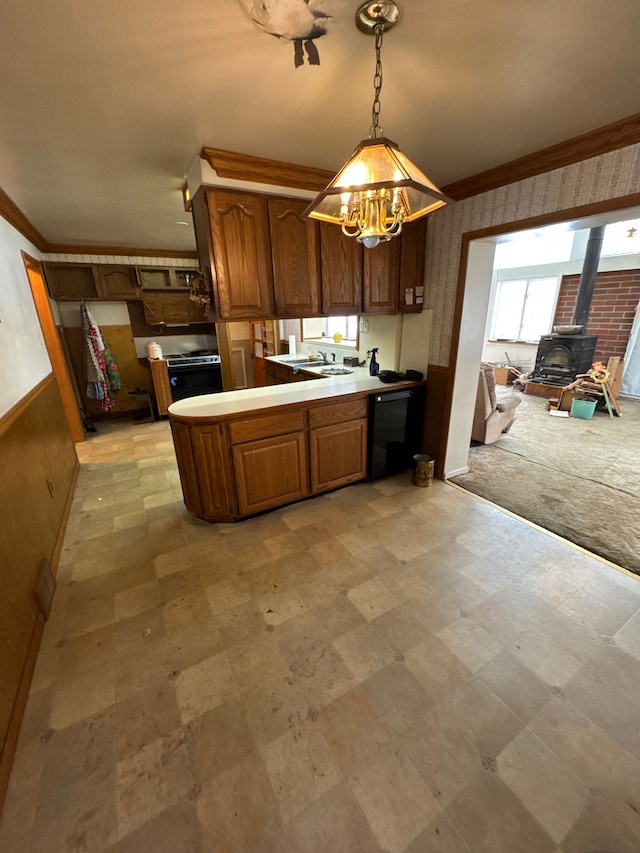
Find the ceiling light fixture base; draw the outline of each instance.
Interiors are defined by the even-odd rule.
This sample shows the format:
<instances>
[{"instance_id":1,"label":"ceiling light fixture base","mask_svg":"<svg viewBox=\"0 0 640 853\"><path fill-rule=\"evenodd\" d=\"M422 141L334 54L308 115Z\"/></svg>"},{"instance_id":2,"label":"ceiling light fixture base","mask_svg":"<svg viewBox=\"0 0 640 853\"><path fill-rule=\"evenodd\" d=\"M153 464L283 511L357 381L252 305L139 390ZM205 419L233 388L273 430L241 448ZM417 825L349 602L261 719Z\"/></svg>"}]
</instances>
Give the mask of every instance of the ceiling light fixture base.
<instances>
[{"instance_id":1,"label":"ceiling light fixture base","mask_svg":"<svg viewBox=\"0 0 640 853\"><path fill-rule=\"evenodd\" d=\"M370 0L361 5L357 10L355 18L358 29L364 33L374 35L377 28L383 27L383 33L393 28L398 21L400 16L399 8L393 0Z\"/></svg>"}]
</instances>

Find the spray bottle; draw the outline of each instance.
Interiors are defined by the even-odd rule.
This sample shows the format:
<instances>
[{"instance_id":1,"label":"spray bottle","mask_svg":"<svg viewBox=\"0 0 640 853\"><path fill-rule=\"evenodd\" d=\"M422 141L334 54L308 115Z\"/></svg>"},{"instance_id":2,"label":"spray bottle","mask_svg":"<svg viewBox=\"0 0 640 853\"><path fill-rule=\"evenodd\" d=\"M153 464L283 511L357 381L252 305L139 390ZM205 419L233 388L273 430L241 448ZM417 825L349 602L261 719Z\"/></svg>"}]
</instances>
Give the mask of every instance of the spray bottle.
<instances>
[{"instance_id":1,"label":"spray bottle","mask_svg":"<svg viewBox=\"0 0 640 853\"><path fill-rule=\"evenodd\" d=\"M367 354L371 356L369 366L369 372L371 376L377 376L379 372L380 367L376 359L376 353L378 352L378 348L372 348Z\"/></svg>"}]
</instances>

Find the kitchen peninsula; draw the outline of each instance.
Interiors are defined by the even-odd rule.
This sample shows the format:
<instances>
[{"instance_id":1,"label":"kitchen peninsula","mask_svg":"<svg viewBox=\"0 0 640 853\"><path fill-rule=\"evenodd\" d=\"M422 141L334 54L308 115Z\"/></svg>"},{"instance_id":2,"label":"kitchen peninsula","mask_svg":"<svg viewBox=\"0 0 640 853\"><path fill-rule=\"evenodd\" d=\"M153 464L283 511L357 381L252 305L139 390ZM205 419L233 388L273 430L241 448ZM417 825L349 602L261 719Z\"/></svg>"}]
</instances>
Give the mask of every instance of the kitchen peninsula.
<instances>
[{"instance_id":1,"label":"kitchen peninsula","mask_svg":"<svg viewBox=\"0 0 640 853\"><path fill-rule=\"evenodd\" d=\"M168 410L186 507L198 517L209 522L229 522L362 480L367 476L367 443L370 396L425 385L420 382L401 381L385 385L358 367L353 373L306 381L194 397L176 402Z\"/></svg>"}]
</instances>

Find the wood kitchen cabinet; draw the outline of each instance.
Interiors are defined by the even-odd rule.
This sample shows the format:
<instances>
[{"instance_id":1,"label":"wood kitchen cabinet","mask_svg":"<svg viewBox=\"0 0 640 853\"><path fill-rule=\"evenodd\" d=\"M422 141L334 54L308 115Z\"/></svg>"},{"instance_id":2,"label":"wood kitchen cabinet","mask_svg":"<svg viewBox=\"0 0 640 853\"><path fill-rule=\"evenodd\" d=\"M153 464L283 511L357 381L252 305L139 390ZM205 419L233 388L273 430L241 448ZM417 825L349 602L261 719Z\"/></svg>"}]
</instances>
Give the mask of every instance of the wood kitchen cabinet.
<instances>
[{"instance_id":1,"label":"wood kitchen cabinet","mask_svg":"<svg viewBox=\"0 0 640 853\"><path fill-rule=\"evenodd\" d=\"M367 403L364 398L355 401L317 407L309 410L309 439L311 492L316 493L361 480L366 476L367 452Z\"/></svg>"},{"instance_id":2,"label":"wood kitchen cabinet","mask_svg":"<svg viewBox=\"0 0 640 853\"><path fill-rule=\"evenodd\" d=\"M400 270L401 236L380 244L372 249L364 249L364 277L362 313L367 314L392 314L398 311Z\"/></svg>"},{"instance_id":3,"label":"wood kitchen cabinet","mask_svg":"<svg viewBox=\"0 0 640 853\"><path fill-rule=\"evenodd\" d=\"M161 267L154 266L150 267L137 266L137 272L139 284L142 289L157 289L161 290L166 288L183 289L188 289L193 279L199 274L195 268Z\"/></svg>"},{"instance_id":4,"label":"wood kitchen cabinet","mask_svg":"<svg viewBox=\"0 0 640 853\"><path fill-rule=\"evenodd\" d=\"M319 223L303 215L309 201L269 196L268 203L276 313L280 317L315 317L320 311L320 234Z\"/></svg>"},{"instance_id":5,"label":"wood kitchen cabinet","mask_svg":"<svg viewBox=\"0 0 640 853\"><path fill-rule=\"evenodd\" d=\"M221 320L261 319L274 316L273 274L271 260L268 201L266 195L219 189L206 190L206 198L215 272L214 288L216 312Z\"/></svg>"},{"instance_id":6,"label":"wood kitchen cabinet","mask_svg":"<svg viewBox=\"0 0 640 853\"><path fill-rule=\"evenodd\" d=\"M205 426L193 435L193 454L194 464L197 471L207 471L212 473L205 478L200 478L198 482L200 505L203 514L207 516L228 516L233 512L235 492L229 454L227 450L223 427L213 424Z\"/></svg>"},{"instance_id":7,"label":"wood kitchen cabinet","mask_svg":"<svg viewBox=\"0 0 640 853\"><path fill-rule=\"evenodd\" d=\"M356 393L332 393L330 384L326 391L310 399L303 393L296 402L286 403L291 391L272 388L273 404L253 410L241 406L241 410L215 413L215 402L211 415L170 414L177 460L187 508L197 516L211 522L232 521L364 479L366 475L369 396L377 392L377 387ZM402 383L403 388L417 386L423 383Z\"/></svg>"},{"instance_id":8,"label":"wood kitchen cabinet","mask_svg":"<svg viewBox=\"0 0 640 853\"><path fill-rule=\"evenodd\" d=\"M197 440L190 427L183 423L171 421L171 429L176 455L179 461L181 483L185 505L190 511L199 516L203 514L200 498L198 470L195 465L193 447Z\"/></svg>"},{"instance_id":9,"label":"wood kitchen cabinet","mask_svg":"<svg viewBox=\"0 0 640 853\"><path fill-rule=\"evenodd\" d=\"M425 255L427 220L423 219L415 222L405 224L400 236L380 244L372 250L364 250L363 314L420 313L423 307Z\"/></svg>"},{"instance_id":10,"label":"wood kitchen cabinet","mask_svg":"<svg viewBox=\"0 0 640 853\"><path fill-rule=\"evenodd\" d=\"M360 313L362 301L363 261L363 246L354 239L347 238L336 225L320 222L321 245L322 313L330 315L351 315Z\"/></svg>"},{"instance_id":11,"label":"wood kitchen cabinet","mask_svg":"<svg viewBox=\"0 0 640 853\"><path fill-rule=\"evenodd\" d=\"M180 475L184 501L187 508L197 516L230 520L235 512L235 490L228 450L222 426L212 424L207 424L194 431L183 423L171 422L171 428L176 454L180 461ZM201 478L201 471L207 471L207 478Z\"/></svg>"},{"instance_id":12,"label":"wood kitchen cabinet","mask_svg":"<svg viewBox=\"0 0 640 853\"><path fill-rule=\"evenodd\" d=\"M243 419L230 423L229 428L235 474L239 515L248 515L305 497L308 493L308 471L303 411L293 410L249 419Z\"/></svg>"},{"instance_id":13,"label":"wood kitchen cabinet","mask_svg":"<svg viewBox=\"0 0 640 853\"><path fill-rule=\"evenodd\" d=\"M84 264L49 262L45 262L43 266L49 291L52 298L62 301L71 300L78 301L82 299L96 299L98 295L94 267L90 264Z\"/></svg>"},{"instance_id":14,"label":"wood kitchen cabinet","mask_svg":"<svg viewBox=\"0 0 640 853\"><path fill-rule=\"evenodd\" d=\"M203 315L203 309L190 300L189 292L176 290L157 291L145 290L142 297L144 316L148 325L182 325L207 322Z\"/></svg>"},{"instance_id":15,"label":"wood kitchen cabinet","mask_svg":"<svg viewBox=\"0 0 640 853\"><path fill-rule=\"evenodd\" d=\"M233 458L235 470L238 501L238 508L241 515L248 515L301 499L308 495L308 480L304 432L290 434L251 442L233 448Z\"/></svg>"},{"instance_id":16,"label":"wood kitchen cabinet","mask_svg":"<svg viewBox=\"0 0 640 853\"><path fill-rule=\"evenodd\" d=\"M168 408L172 401L171 389L168 371L168 367L166 359L148 359L148 363L150 371L154 395L159 416L166 416L168 413Z\"/></svg>"},{"instance_id":17,"label":"wood kitchen cabinet","mask_svg":"<svg viewBox=\"0 0 640 853\"><path fill-rule=\"evenodd\" d=\"M97 290L99 296L105 299L121 300L140 299L140 290L135 266L120 265L111 264L95 266Z\"/></svg>"},{"instance_id":18,"label":"wood kitchen cabinet","mask_svg":"<svg viewBox=\"0 0 640 853\"><path fill-rule=\"evenodd\" d=\"M404 226L400 238L400 266L397 310L402 313L419 313L423 310L424 300L424 285L426 240L428 221L426 217L414 222L408 223Z\"/></svg>"},{"instance_id":19,"label":"wood kitchen cabinet","mask_svg":"<svg viewBox=\"0 0 640 853\"><path fill-rule=\"evenodd\" d=\"M196 268L174 267L143 267L119 264L89 264L58 262L44 262L44 267L47 284L51 297L60 301L101 300L124 301L144 301L147 305L147 320L151 325L160 322L192 323L208 322L203 319L201 310L189 300L189 285L198 272ZM154 294L154 290L161 292L168 291L167 296L157 298Z\"/></svg>"},{"instance_id":20,"label":"wood kitchen cabinet","mask_svg":"<svg viewBox=\"0 0 640 853\"><path fill-rule=\"evenodd\" d=\"M215 313L220 320L243 320L311 317L324 315L383 314L421 311L423 306L426 220L405 224L401 235L368 251L354 239L346 237L338 226L310 220L302 215L309 202L300 199L214 188L201 188L193 198L193 216L201 265L214 267Z\"/></svg>"},{"instance_id":21,"label":"wood kitchen cabinet","mask_svg":"<svg viewBox=\"0 0 640 853\"><path fill-rule=\"evenodd\" d=\"M70 301L108 299L116 300L139 299L140 293L135 266L119 265L114 264L104 265L45 262L44 267L50 295L59 301Z\"/></svg>"},{"instance_id":22,"label":"wood kitchen cabinet","mask_svg":"<svg viewBox=\"0 0 640 853\"><path fill-rule=\"evenodd\" d=\"M285 364L280 364L267 360L265 363L265 384L270 385L285 384L295 382L317 379L323 379L319 374L305 371L301 369L294 373L293 367Z\"/></svg>"}]
</instances>

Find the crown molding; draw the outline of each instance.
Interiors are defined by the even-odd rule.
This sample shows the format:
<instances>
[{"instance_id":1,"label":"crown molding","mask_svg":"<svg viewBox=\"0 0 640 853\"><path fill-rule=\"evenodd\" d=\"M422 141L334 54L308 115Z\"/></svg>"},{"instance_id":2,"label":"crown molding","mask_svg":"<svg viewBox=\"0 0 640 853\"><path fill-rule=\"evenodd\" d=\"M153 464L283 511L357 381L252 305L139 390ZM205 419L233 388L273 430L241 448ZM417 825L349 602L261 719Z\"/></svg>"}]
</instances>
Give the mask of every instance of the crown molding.
<instances>
[{"instance_id":1,"label":"crown molding","mask_svg":"<svg viewBox=\"0 0 640 853\"><path fill-rule=\"evenodd\" d=\"M582 135L442 187L442 192L455 200L467 198L640 142L640 113ZM220 177L321 192L336 175L332 172L315 168L205 147L200 154ZM197 251L162 250L135 247L87 246L49 243L40 233L5 192L0 187L0 215L43 253L118 255L197 259Z\"/></svg>"},{"instance_id":2,"label":"crown molding","mask_svg":"<svg viewBox=\"0 0 640 853\"><path fill-rule=\"evenodd\" d=\"M220 177L237 179L257 183L315 191L322 191L335 176L335 172L242 154L204 147L200 155Z\"/></svg>"},{"instance_id":3,"label":"crown molding","mask_svg":"<svg viewBox=\"0 0 640 853\"><path fill-rule=\"evenodd\" d=\"M132 247L119 247L95 245L74 245L49 243L32 224L7 194L0 187L0 216L4 219L25 237L40 251L44 254L83 254L117 256L130 256L169 258L197 260L197 251L175 250L166 250Z\"/></svg>"},{"instance_id":4,"label":"crown molding","mask_svg":"<svg viewBox=\"0 0 640 853\"><path fill-rule=\"evenodd\" d=\"M41 251L46 251L47 242L7 194L0 187L0 215L26 238L37 248Z\"/></svg>"},{"instance_id":5,"label":"crown molding","mask_svg":"<svg viewBox=\"0 0 640 853\"><path fill-rule=\"evenodd\" d=\"M456 200L461 200L588 159L640 142L640 113L517 159L462 180L450 184L442 188L442 192Z\"/></svg>"}]
</instances>

